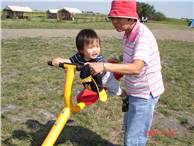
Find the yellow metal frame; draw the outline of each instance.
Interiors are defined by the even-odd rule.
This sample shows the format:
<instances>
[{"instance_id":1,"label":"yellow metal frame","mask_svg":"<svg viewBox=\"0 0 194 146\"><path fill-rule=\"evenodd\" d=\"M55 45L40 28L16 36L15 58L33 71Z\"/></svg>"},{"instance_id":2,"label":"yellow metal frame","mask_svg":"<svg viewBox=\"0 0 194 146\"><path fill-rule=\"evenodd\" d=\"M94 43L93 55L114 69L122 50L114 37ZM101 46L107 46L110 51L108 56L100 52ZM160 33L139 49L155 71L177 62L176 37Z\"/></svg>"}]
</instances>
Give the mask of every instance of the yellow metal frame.
<instances>
[{"instance_id":1,"label":"yellow metal frame","mask_svg":"<svg viewBox=\"0 0 194 146\"><path fill-rule=\"evenodd\" d=\"M61 132L65 125L71 114L72 113L76 113L81 111L85 107L85 103L80 102L80 103L73 105L72 103L71 96L72 86L75 74L76 68L77 67L73 64L67 64L69 63L65 64L64 65L65 70L66 68L66 72L64 84L64 105L65 107L59 115L56 121L50 131L43 143L42 146L53 146Z\"/></svg>"}]
</instances>

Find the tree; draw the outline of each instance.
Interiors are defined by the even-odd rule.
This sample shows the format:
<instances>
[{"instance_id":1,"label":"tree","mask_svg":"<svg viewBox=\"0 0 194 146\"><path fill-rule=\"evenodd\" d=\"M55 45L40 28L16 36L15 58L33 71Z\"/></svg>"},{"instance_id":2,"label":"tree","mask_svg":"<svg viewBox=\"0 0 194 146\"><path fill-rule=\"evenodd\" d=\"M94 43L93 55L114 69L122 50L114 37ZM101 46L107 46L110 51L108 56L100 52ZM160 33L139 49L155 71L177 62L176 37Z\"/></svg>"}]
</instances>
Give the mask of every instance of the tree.
<instances>
[{"instance_id":1,"label":"tree","mask_svg":"<svg viewBox=\"0 0 194 146\"><path fill-rule=\"evenodd\" d=\"M159 21L167 19L166 18L164 14L160 12L156 12L153 16L153 20Z\"/></svg>"},{"instance_id":2,"label":"tree","mask_svg":"<svg viewBox=\"0 0 194 146\"><path fill-rule=\"evenodd\" d=\"M146 3L138 2L137 3L137 11L140 19L142 19L142 17L155 20L164 20L166 19L165 15L160 12L156 12L156 9L155 11L154 6L152 6Z\"/></svg>"},{"instance_id":3,"label":"tree","mask_svg":"<svg viewBox=\"0 0 194 146\"><path fill-rule=\"evenodd\" d=\"M149 17L147 18L151 19L153 15L155 12L155 11L154 7L146 3L143 3L137 2L137 11L140 18L143 17Z\"/></svg>"}]
</instances>

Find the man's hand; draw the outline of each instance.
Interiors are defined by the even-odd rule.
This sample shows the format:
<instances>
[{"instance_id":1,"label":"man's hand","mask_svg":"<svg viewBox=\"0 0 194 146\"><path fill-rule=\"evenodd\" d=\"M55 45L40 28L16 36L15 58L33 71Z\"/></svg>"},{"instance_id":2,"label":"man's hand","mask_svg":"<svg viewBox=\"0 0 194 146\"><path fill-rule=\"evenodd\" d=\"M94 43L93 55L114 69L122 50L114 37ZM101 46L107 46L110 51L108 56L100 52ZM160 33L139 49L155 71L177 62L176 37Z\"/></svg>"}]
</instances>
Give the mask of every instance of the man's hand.
<instances>
[{"instance_id":1,"label":"man's hand","mask_svg":"<svg viewBox=\"0 0 194 146\"><path fill-rule=\"evenodd\" d=\"M94 76L95 75L104 71L104 69L103 62L94 62L90 63L92 62L88 62L83 65L85 65L89 64L90 70L91 68L91 72Z\"/></svg>"}]
</instances>

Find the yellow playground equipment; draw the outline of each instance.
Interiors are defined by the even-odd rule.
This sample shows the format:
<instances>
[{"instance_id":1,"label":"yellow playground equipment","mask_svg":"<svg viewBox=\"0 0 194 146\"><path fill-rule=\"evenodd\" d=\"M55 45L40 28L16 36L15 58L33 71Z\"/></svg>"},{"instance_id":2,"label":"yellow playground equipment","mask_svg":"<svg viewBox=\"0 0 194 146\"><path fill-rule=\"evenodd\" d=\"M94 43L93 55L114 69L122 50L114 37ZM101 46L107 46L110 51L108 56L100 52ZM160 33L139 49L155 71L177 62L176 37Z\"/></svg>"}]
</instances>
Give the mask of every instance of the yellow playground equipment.
<instances>
[{"instance_id":1,"label":"yellow playground equipment","mask_svg":"<svg viewBox=\"0 0 194 146\"><path fill-rule=\"evenodd\" d=\"M72 113L77 113L84 109L87 105L87 103L83 101L84 102L80 101L78 103L74 104L72 102L71 96L72 86L75 74L76 69L77 70L79 71L84 66L75 65L77 64L65 63L59 63L59 67L64 68L66 72L65 74L64 89L64 108L56 120L49 133L43 143L42 146L53 146L64 127L67 121ZM97 86L97 93L93 94L93 95L92 99L94 103L96 101L94 97L95 95L100 101L105 102L107 99L107 95L104 89L100 90ZM95 82L92 76L91 75L86 78L82 80L83 82L94 81L95 84ZM48 61L48 65L51 65L52 67L52 61ZM91 103L91 100L90 101Z\"/></svg>"}]
</instances>

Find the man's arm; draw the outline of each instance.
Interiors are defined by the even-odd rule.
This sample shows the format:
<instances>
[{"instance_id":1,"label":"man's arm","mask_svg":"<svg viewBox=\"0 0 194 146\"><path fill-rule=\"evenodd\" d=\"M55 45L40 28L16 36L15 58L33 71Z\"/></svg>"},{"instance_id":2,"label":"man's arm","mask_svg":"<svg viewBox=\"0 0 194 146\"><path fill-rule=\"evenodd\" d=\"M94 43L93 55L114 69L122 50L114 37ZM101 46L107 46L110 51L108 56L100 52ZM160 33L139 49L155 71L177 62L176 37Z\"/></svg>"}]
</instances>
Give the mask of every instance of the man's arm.
<instances>
[{"instance_id":1,"label":"man's arm","mask_svg":"<svg viewBox=\"0 0 194 146\"><path fill-rule=\"evenodd\" d=\"M108 63L87 63L85 64L89 64L90 67L94 75L95 74L99 73L101 72L105 70L105 71L116 72L121 74L125 74L138 75L142 70L145 65L145 62L142 60L135 60L131 63L118 64Z\"/></svg>"}]
</instances>

